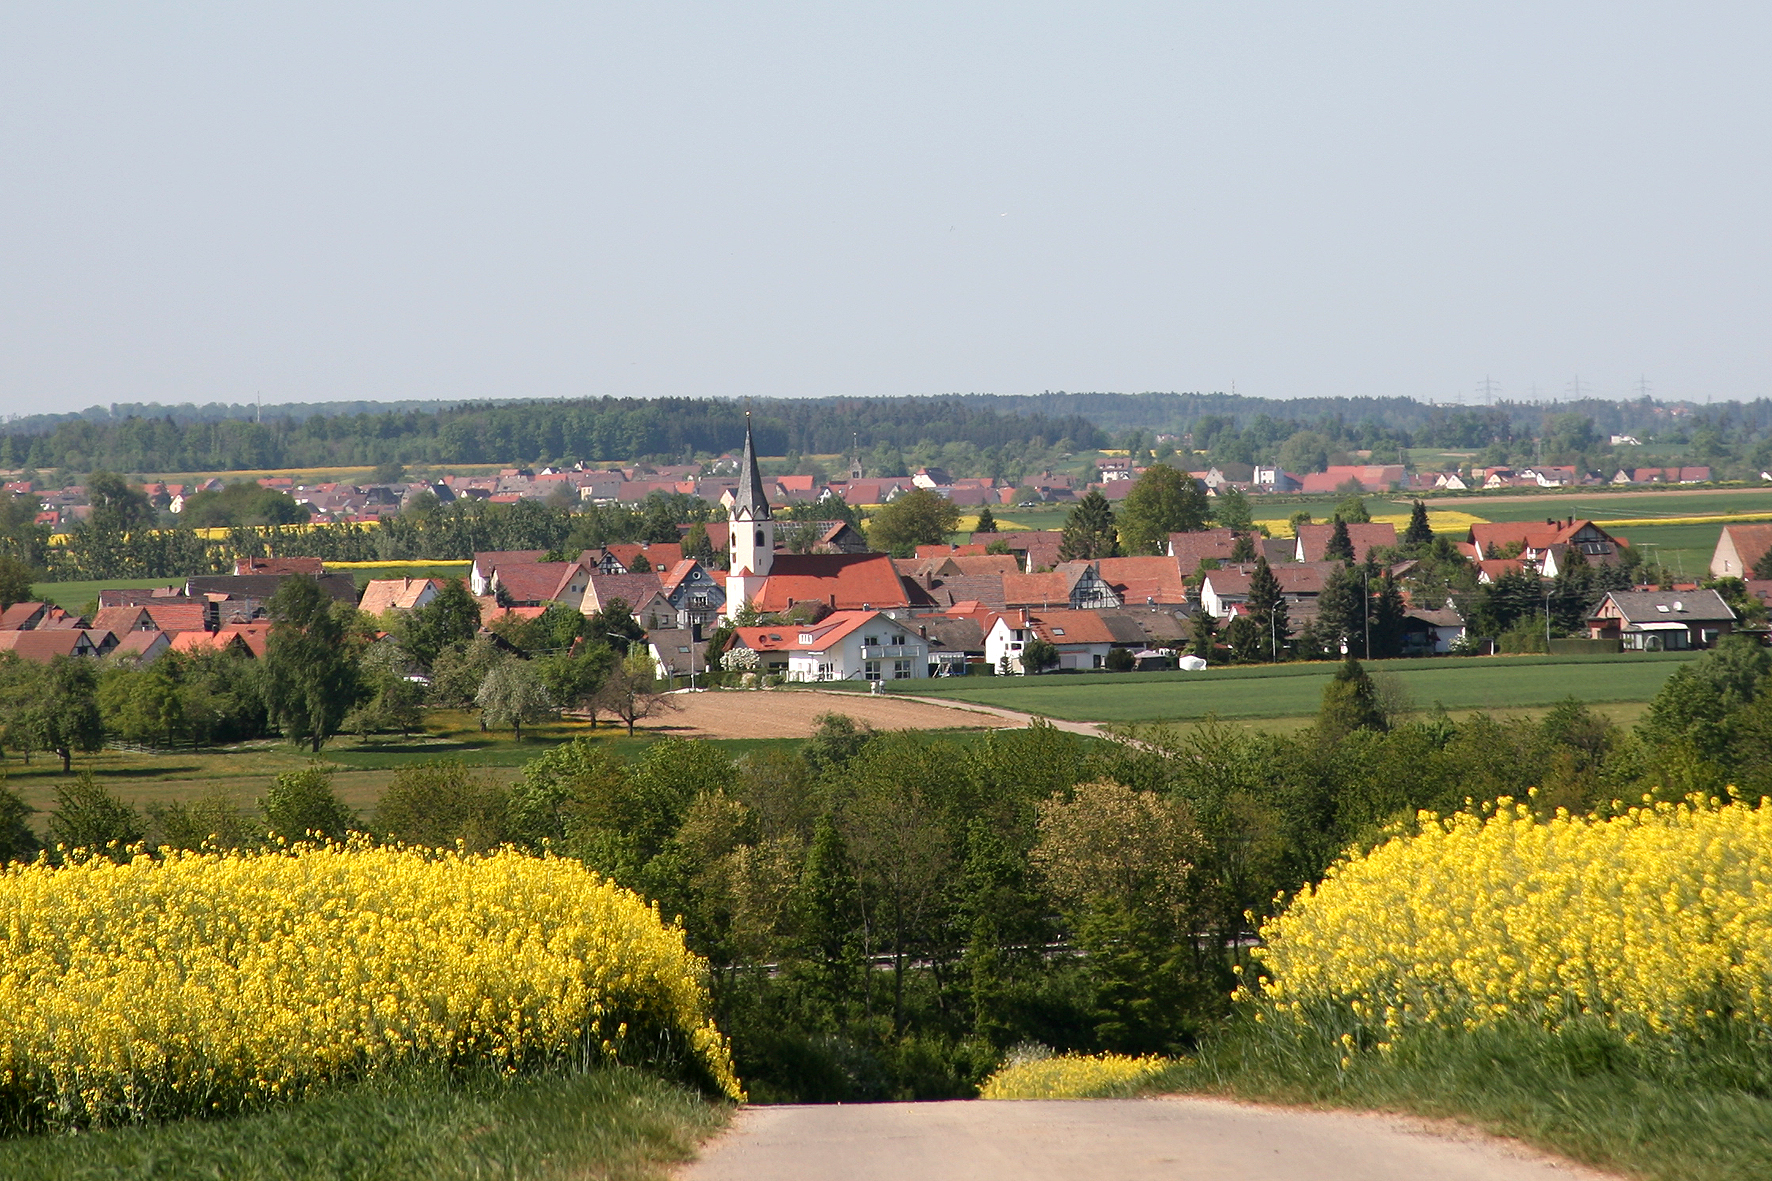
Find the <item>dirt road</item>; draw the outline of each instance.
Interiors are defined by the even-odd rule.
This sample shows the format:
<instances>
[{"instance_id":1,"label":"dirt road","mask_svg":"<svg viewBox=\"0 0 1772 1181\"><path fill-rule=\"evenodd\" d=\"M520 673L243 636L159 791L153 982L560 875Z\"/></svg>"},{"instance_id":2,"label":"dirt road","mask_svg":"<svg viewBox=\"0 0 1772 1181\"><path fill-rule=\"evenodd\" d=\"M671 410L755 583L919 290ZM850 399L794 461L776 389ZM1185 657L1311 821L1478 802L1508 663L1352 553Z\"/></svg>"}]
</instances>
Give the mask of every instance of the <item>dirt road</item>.
<instances>
[{"instance_id":1,"label":"dirt road","mask_svg":"<svg viewBox=\"0 0 1772 1181\"><path fill-rule=\"evenodd\" d=\"M813 732L819 714L841 713L880 729L1010 728L1025 725L1027 716L929 699L909 700L892 696L796 689L769 690L723 690L673 694L671 699L682 706L681 710L663 713L641 724L644 729L685 737L710 738L804 738Z\"/></svg>"},{"instance_id":2,"label":"dirt road","mask_svg":"<svg viewBox=\"0 0 1772 1181\"><path fill-rule=\"evenodd\" d=\"M1605 1175L1548 1159L1500 1140L1446 1135L1418 1123L1388 1116L1260 1108L1206 1098L1132 1100L911 1103L834 1106L752 1107L739 1112L732 1128L681 1174L682 1181L1153 1181L1553 1181L1602 1181Z\"/></svg>"}]
</instances>

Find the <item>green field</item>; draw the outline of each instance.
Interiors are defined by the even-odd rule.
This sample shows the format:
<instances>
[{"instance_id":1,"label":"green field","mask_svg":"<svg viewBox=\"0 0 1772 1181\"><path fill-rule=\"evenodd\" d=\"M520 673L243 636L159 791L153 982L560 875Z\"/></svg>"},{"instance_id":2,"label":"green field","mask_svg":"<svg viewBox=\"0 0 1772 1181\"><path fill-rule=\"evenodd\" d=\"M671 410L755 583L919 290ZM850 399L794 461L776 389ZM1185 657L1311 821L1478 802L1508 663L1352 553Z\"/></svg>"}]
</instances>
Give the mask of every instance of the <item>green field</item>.
<instances>
[{"instance_id":1,"label":"green field","mask_svg":"<svg viewBox=\"0 0 1772 1181\"><path fill-rule=\"evenodd\" d=\"M1119 723L1199 720L1210 715L1233 720L1302 717L1317 712L1324 687L1337 666L1331 663L1299 663L1265 667L1215 668L1199 672L1047 674L1035 677L983 677L921 682L912 692L1017 710L1067 720ZM1696 654L1672 653L1590 657L1536 656L1375 661L1365 665L1374 674L1394 681L1412 707L1429 710L1439 704L1452 711L1495 710L1548 706L1570 696L1592 703L1648 701L1678 664Z\"/></svg>"},{"instance_id":2,"label":"green field","mask_svg":"<svg viewBox=\"0 0 1772 1181\"><path fill-rule=\"evenodd\" d=\"M175 586L184 586L183 578L144 578L50 583L38 583L33 586L32 592L39 600L53 603L71 612L80 611L87 603L97 600L100 590Z\"/></svg>"}]
</instances>

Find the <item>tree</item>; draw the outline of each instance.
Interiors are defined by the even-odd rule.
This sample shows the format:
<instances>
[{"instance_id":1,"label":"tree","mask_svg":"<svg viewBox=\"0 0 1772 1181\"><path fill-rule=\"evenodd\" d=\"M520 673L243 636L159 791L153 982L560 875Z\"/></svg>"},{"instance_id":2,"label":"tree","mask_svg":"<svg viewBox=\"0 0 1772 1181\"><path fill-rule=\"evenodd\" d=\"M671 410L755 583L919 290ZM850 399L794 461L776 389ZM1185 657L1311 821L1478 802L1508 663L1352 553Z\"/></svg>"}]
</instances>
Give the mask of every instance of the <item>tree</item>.
<instances>
[{"instance_id":1,"label":"tree","mask_svg":"<svg viewBox=\"0 0 1772 1181\"><path fill-rule=\"evenodd\" d=\"M1057 664L1060 658L1060 653L1056 646L1045 640L1037 637L1026 642L1020 654L1020 663L1023 670L1028 673L1038 673Z\"/></svg>"},{"instance_id":2,"label":"tree","mask_svg":"<svg viewBox=\"0 0 1772 1181\"><path fill-rule=\"evenodd\" d=\"M829 770L839 770L858 754L874 736L874 731L865 722L859 725L847 715L836 713L824 713L815 718L816 728L802 745L800 752L802 758L815 773L823 773Z\"/></svg>"},{"instance_id":3,"label":"tree","mask_svg":"<svg viewBox=\"0 0 1772 1181\"><path fill-rule=\"evenodd\" d=\"M635 554L632 560L628 565L629 572L634 574L651 573L653 567L643 551Z\"/></svg>"},{"instance_id":4,"label":"tree","mask_svg":"<svg viewBox=\"0 0 1772 1181\"><path fill-rule=\"evenodd\" d=\"M1403 627L1407 609L1400 588L1387 570L1380 580L1376 593L1372 595L1370 604L1371 656L1375 659L1393 658L1402 654Z\"/></svg>"},{"instance_id":5,"label":"tree","mask_svg":"<svg viewBox=\"0 0 1772 1181\"><path fill-rule=\"evenodd\" d=\"M796 918L798 962L793 970L800 983L822 1009L841 1019L854 1003L864 976L862 935L863 919L855 873L850 864L847 846L833 818L827 814L818 819L792 906Z\"/></svg>"},{"instance_id":6,"label":"tree","mask_svg":"<svg viewBox=\"0 0 1772 1181\"><path fill-rule=\"evenodd\" d=\"M322 840L341 841L357 826L357 816L340 798L331 786L332 768L316 761L300 769L279 775L268 792L257 803L273 835L295 843L312 837Z\"/></svg>"},{"instance_id":7,"label":"tree","mask_svg":"<svg viewBox=\"0 0 1772 1181\"><path fill-rule=\"evenodd\" d=\"M1339 513L1335 516L1331 537L1325 549L1325 558L1332 561L1337 560L1350 563L1355 560L1355 552L1346 522Z\"/></svg>"},{"instance_id":8,"label":"tree","mask_svg":"<svg viewBox=\"0 0 1772 1181\"><path fill-rule=\"evenodd\" d=\"M268 706L288 736L295 744L308 743L313 753L318 753L326 740L335 734L360 695L355 658L347 643L344 624L331 599L314 578L297 574L286 579L268 603L272 623L263 664Z\"/></svg>"},{"instance_id":9,"label":"tree","mask_svg":"<svg viewBox=\"0 0 1772 1181\"><path fill-rule=\"evenodd\" d=\"M1288 519L1288 528L1293 536L1297 536L1298 526L1311 524L1313 520L1311 512L1300 510L1291 514Z\"/></svg>"},{"instance_id":10,"label":"tree","mask_svg":"<svg viewBox=\"0 0 1772 1181\"><path fill-rule=\"evenodd\" d=\"M1255 529L1251 504L1247 495L1236 487L1228 487L1219 494L1214 516L1218 526L1235 530L1251 530Z\"/></svg>"},{"instance_id":11,"label":"tree","mask_svg":"<svg viewBox=\"0 0 1772 1181\"><path fill-rule=\"evenodd\" d=\"M28 822L28 818L35 810L16 793L5 787L3 777L0 777L0 868L12 860L24 860L36 854L40 845Z\"/></svg>"},{"instance_id":12,"label":"tree","mask_svg":"<svg viewBox=\"0 0 1772 1181\"><path fill-rule=\"evenodd\" d=\"M998 526L990 508L987 504L981 508L974 526L973 534L992 534L998 532Z\"/></svg>"},{"instance_id":13,"label":"tree","mask_svg":"<svg viewBox=\"0 0 1772 1181\"><path fill-rule=\"evenodd\" d=\"M573 647L570 651L543 658L537 662L545 686L556 705L563 709L588 709L609 671L619 658L609 643L587 640Z\"/></svg>"},{"instance_id":14,"label":"tree","mask_svg":"<svg viewBox=\"0 0 1772 1181\"><path fill-rule=\"evenodd\" d=\"M1194 477L1166 464L1156 464L1146 470L1127 495L1119 514L1120 536L1126 550L1134 554L1153 555L1163 552L1169 533L1198 531L1205 528L1211 513L1210 502Z\"/></svg>"},{"instance_id":15,"label":"tree","mask_svg":"<svg viewBox=\"0 0 1772 1181\"><path fill-rule=\"evenodd\" d=\"M1194 616L1191 627L1191 654L1211 663L1215 657L1217 630L1217 620L1211 613L1202 609Z\"/></svg>"},{"instance_id":16,"label":"tree","mask_svg":"<svg viewBox=\"0 0 1772 1181\"><path fill-rule=\"evenodd\" d=\"M1111 672L1127 672L1135 670L1137 661L1135 655L1130 648L1114 647L1108 652L1104 660L1104 668Z\"/></svg>"},{"instance_id":17,"label":"tree","mask_svg":"<svg viewBox=\"0 0 1772 1181\"><path fill-rule=\"evenodd\" d=\"M551 716L557 709L540 671L533 662L515 657L508 657L492 665L481 682L474 699L482 712L482 721L485 726L511 726L515 738L521 740L521 725Z\"/></svg>"},{"instance_id":18,"label":"tree","mask_svg":"<svg viewBox=\"0 0 1772 1181\"><path fill-rule=\"evenodd\" d=\"M694 522L683 538L682 552L685 557L699 561L705 566L710 566L715 562L716 554L705 524L701 522Z\"/></svg>"},{"instance_id":19,"label":"tree","mask_svg":"<svg viewBox=\"0 0 1772 1181\"><path fill-rule=\"evenodd\" d=\"M1419 500L1414 500L1412 507L1410 520L1402 539L1402 544L1407 547L1414 547L1428 544L1433 541L1433 533L1425 504Z\"/></svg>"},{"instance_id":20,"label":"tree","mask_svg":"<svg viewBox=\"0 0 1772 1181\"><path fill-rule=\"evenodd\" d=\"M618 596L613 596L586 620L582 633L593 643L608 643L616 646L618 651L625 652L631 645L644 642L646 634L634 618L629 604Z\"/></svg>"},{"instance_id":21,"label":"tree","mask_svg":"<svg viewBox=\"0 0 1772 1181\"><path fill-rule=\"evenodd\" d=\"M1229 560L1234 563L1254 562L1259 555L1254 534L1250 532L1236 533L1231 555Z\"/></svg>"},{"instance_id":22,"label":"tree","mask_svg":"<svg viewBox=\"0 0 1772 1181\"><path fill-rule=\"evenodd\" d=\"M375 814L375 828L392 839L411 845L445 848L461 843L469 852L485 852L502 844L506 838L507 795L504 790L475 774L460 759L439 759L409 765L398 770L378 801Z\"/></svg>"},{"instance_id":23,"label":"tree","mask_svg":"<svg viewBox=\"0 0 1772 1181\"><path fill-rule=\"evenodd\" d=\"M1342 644L1346 642L1350 653L1363 653L1367 605L1364 579L1359 573L1343 567L1330 572L1318 597L1318 637L1333 656L1340 656Z\"/></svg>"},{"instance_id":24,"label":"tree","mask_svg":"<svg viewBox=\"0 0 1772 1181\"><path fill-rule=\"evenodd\" d=\"M1386 721L1378 703L1376 690L1371 678L1356 659L1349 655L1324 690L1317 725L1319 734L1325 741L1334 742L1357 730L1385 730Z\"/></svg>"},{"instance_id":25,"label":"tree","mask_svg":"<svg viewBox=\"0 0 1772 1181\"><path fill-rule=\"evenodd\" d=\"M53 842L68 849L103 850L114 842L120 849L142 840L146 832L139 813L108 790L89 771L81 773L75 781L57 786L55 807L50 812L48 826Z\"/></svg>"},{"instance_id":26,"label":"tree","mask_svg":"<svg viewBox=\"0 0 1772 1181\"><path fill-rule=\"evenodd\" d=\"M194 527L254 527L271 525L304 524L309 520L309 511L287 493L249 481L230 483L222 489L197 493L186 500L179 521Z\"/></svg>"},{"instance_id":27,"label":"tree","mask_svg":"<svg viewBox=\"0 0 1772 1181\"><path fill-rule=\"evenodd\" d=\"M36 744L41 749L53 750L61 758L63 773L71 772L71 757L74 752L95 752L103 747L104 729L98 702L96 676L90 661L85 658L58 656L50 662L39 688L40 696L32 705L31 715L34 725Z\"/></svg>"},{"instance_id":28,"label":"tree","mask_svg":"<svg viewBox=\"0 0 1772 1181\"><path fill-rule=\"evenodd\" d=\"M32 587L37 573L30 565L18 558L7 555L0 555L0 611L18 602L32 601Z\"/></svg>"},{"instance_id":29,"label":"tree","mask_svg":"<svg viewBox=\"0 0 1772 1181\"><path fill-rule=\"evenodd\" d=\"M1361 488L1355 480L1355 486L1349 495L1336 507L1335 516L1344 521L1358 523L1366 523L1371 521L1370 514L1361 492Z\"/></svg>"},{"instance_id":30,"label":"tree","mask_svg":"<svg viewBox=\"0 0 1772 1181\"><path fill-rule=\"evenodd\" d=\"M928 489L915 488L903 493L882 508L868 521L866 531L870 542L876 547L899 556L910 556L918 545L940 544L959 527L960 510L953 502Z\"/></svg>"},{"instance_id":31,"label":"tree","mask_svg":"<svg viewBox=\"0 0 1772 1181\"><path fill-rule=\"evenodd\" d=\"M664 710L678 708L677 703L656 689L656 668L650 655L643 650L636 650L612 668L592 702L593 710L613 715L626 725L630 737L634 734L637 721L654 716Z\"/></svg>"},{"instance_id":32,"label":"tree","mask_svg":"<svg viewBox=\"0 0 1772 1181\"><path fill-rule=\"evenodd\" d=\"M442 650L452 644L464 644L473 640L481 626L481 609L462 579L448 579L430 602L405 614L394 629L402 647L422 666L428 669Z\"/></svg>"},{"instance_id":33,"label":"tree","mask_svg":"<svg viewBox=\"0 0 1772 1181\"><path fill-rule=\"evenodd\" d=\"M1763 580L1772 579L1772 548L1769 549L1757 559L1752 569L1752 574L1755 580Z\"/></svg>"},{"instance_id":34,"label":"tree","mask_svg":"<svg viewBox=\"0 0 1772 1181\"><path fill-rule=\"evenodd\" d=\"M1063 530L1058 557L1063 561L1112 557L1118 553L1118 534L1113 511L1099 489L1092 489L1069 513Z\"/></svg>"},{"instance_id":35,"label":"tree","mask_svg":"<svg viewBox=\"0 0 1772 1181\"><path fill-rule=\"evenodd\" d=\"M1315 431L1303 430L1294 434L1283 443L1278 453L1278 466L1289 472L1303 474L1325 471L1328 462L1329 442L1326 437Z\"/></svg>"},{"instance_id":36,"label":"tree","mask_svg":"<svg viewBox=\"0 0 1772 1181\"><path fill-rule=\"evenodd\" d=\"M152 526L157 518L153 506L139 487L132 487L122 476L106 471L95 471L89 475L86 484L88 501L92 511L86 524L92 531L100 533L121 534Z\"/></svg>"},{"instance_id":37,"label":"tree","mask_svg":"<svg viewBox=\"0 0 1772 1181\"><path fill-rule=\"evenodd\" d=\"M1266 558L1262 556L1257 558L1250 585L1249 618L1258 630L1258 651L1267 661L1277 661L1291 632L1287 607L1281 587Z\"/></svg>"}]
</instances>

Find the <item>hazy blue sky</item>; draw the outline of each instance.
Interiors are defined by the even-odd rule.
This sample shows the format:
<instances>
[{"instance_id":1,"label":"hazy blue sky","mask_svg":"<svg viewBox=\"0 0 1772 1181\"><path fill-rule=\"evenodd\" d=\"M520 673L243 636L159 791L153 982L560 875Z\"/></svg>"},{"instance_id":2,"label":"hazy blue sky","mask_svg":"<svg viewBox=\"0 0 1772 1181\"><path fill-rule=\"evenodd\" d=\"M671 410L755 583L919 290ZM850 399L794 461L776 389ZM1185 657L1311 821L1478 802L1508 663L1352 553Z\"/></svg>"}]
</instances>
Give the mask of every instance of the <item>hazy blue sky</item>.
<instances>
[{"instance_id":1,"label":"hazy blue sky","mask_svg":"<svg viewBox=\"0 0 1772 1181\"><path fill-rule=\"evenodd\" d=\"M1771 395L1772 9L1762 4L562 4L470 5L427 4L9 4L0 9L0 413L63 410L116 401L624 395L790 395L1230 388L1270 397L1371 394L1469 399L1486 373L1511 397L1564 395L1576 374L1601 395L1626 395L1643 373L1661 396Z\"/></svg>"}]
</instances>

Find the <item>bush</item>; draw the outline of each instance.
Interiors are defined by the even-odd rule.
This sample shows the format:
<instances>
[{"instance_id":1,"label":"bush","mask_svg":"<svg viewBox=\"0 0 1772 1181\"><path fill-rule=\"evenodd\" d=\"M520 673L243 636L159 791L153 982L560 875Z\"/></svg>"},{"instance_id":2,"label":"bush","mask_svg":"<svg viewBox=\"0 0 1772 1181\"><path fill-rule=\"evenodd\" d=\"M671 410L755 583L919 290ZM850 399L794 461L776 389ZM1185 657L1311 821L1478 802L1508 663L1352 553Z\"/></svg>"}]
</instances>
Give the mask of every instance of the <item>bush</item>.
<instances>
[{"instance_id":1,"label":"bush","mask_svg":"<svg viewBox=\"0 0 1772 1181\"><path fill-rule=\"evenodd\" d=\"M110 846L125 847L141 840L146 833L140 814L97 782L91 772L82 772L74 782L60 785L56 789L56 804L49 817L49 829L53 842L70 850L103 850Z\"/></svg>"},{"instance_id":2,"label":"bush","mask_svg":"<svg viewBox=\"0 0 1772 1181\"><path fill-rule=\"evenodd\" d=\"M1156 1056L1133 1057L1115 1054L1053 1056L1049 1051L1029 1051L1013 1052L1008 1060L980 1086L979 1097L986 1100L1098 1098L1133 1094L1169 1066L1169 1060Z\"/></svg>"},{"instance_id":3,"label":"bush","mask_svg":"<svg viewBox=\"0 0 1772 1181\"><path fill-rule=\"evenodd\" d=\"M314 836L324 840L342 840L359 825L356 814L344 804L331 787L332 769L318 762L312 762L304 768L278 776L269 792L258 803L272 833L288 841L300 841Z\"/></svg>"},{"instance_id":4,"label":"bush","mask_svg":"<svg viewBox=\"0 0 1772 1181\"><path fill-rule=\"evenodd\" d=\"M1113 648L1107 655L1104 662L1105 670L1112 672L1124 672L1133 671L1136 666L1136 658L1131 650L1123 648Z\"/></svg>"}]
</instances>

